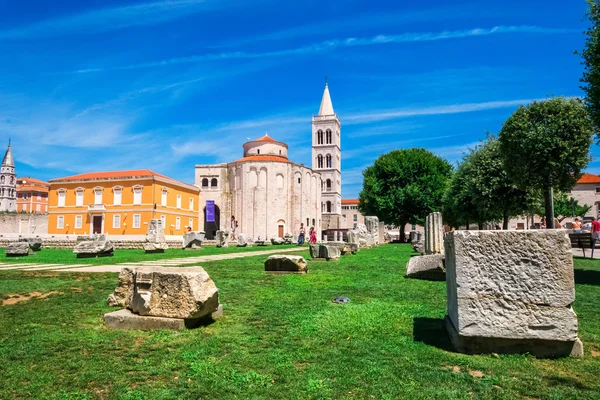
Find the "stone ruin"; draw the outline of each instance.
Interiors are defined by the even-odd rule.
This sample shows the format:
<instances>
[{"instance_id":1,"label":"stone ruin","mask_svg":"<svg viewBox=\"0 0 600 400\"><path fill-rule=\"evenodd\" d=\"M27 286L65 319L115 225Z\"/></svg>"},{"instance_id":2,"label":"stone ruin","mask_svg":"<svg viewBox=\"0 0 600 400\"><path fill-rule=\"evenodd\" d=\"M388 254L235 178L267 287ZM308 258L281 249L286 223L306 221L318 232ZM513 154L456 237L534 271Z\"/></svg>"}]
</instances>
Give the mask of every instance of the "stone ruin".
<instances>
[{"instance_id":1,"label":"stone ruin","mask_svg":"<svg viewBox=\"0 0 600 400\"><path fill-rule=\"evenodd\" d=\"M327 260L325 261L335 260L339 260L342 251L341 247L346 244L342 243L338 244L329 242L325 244L311 244L309 245L311 260L316 261Z\"/></svg>"},{"instance_id":2,"label":"stone ruin","mask_svg":"<svg viewBox=\"0 0 600 400\"><path fill-rule=\"evenodd\" d=\"M289 233L287 233L286 235L285 233L283 240L284 240L284 244L293 244L295 240L293 235Z\"/></svg>"},{"instance_id":3,"label":"stone ruin","mask_svg":"<svg viewBox=\"0 0 600 400\"><path fill-rule=\"evenodd\" d=\"M524 231L457 231L446 233L445 242L447 281L448 312L446 326L454 347L461 353L528 353L538 357L583 356L583 346L577 335L578 329L577 317L571 306L575 299L573 259L568 234L559 230L528 230Z\"/></svg>"},{"instance_id":4,"label":"stone ruin","mask_svg":"<svg viewBox=\"0 0 600 400\"><path fill-rule=\"evenodd\" d=\"M97 234L90 236L77 236L77 244L72 253L77 254L77 258L86 258L95 257L112 256L114 251L114 246L108 239L106 234Z\"/></svg>"},{"instance_id":5,"label":"stone ruin","mask_svg":"<svg viewBox=\"0 0 600 400\"><path fill-rule=\"evenodd\" d=\"M127 266L120 271L117 289L107 298L108 306L119 306L125 309L105 314L104 321L105 325L114 329L168 329L177 330L199 326L221 315L223 310L219 303L218 290L212 280L203 268L197 267L169 268L157 266L132 268Z\"/></svg>"},{"instance_id":6,"label":"stone ruin","mask_svg":"<svg viewBox=\"0 0 600 400\"><path fill-rule=\"evenodd\" d=\"M5 249L5 255L8 257L12 257L27 256L32 254L37 251L40 251L42 247L42 238L21 238L16 242L9 242Z\"/></svg>"},{"instance_id":7,"label":"stone ruin","mask_svg":"<svg viewBox=\"0 0 600 400\"><path fill-rule=\"evenodd\" d=\"M164 249L165 250L169 248L164 235L164 228L162 225L162 221L158 219L152 219L149 223L143 246L145 253L164 253Z\"/></svg>"},{"instance_id":8,"label":"stone ruin","mask_svg":"<svg viewBox=\"0 0 600 400\"><path fill-rule=\"evenodd\" d=\"M253 245L253 241L252 240L248 235L241 233L237 235L237 247L250 247Z\"/></svg>"},{"instance_id":9,"label":"stone ruin","mask_svg":"<svg viewBox=\"0 0 600 400\"><path fill-rule=\"evenodd\" d=\"M275 237L270 239L272 245L283 245L285 243L284 239L279 237Z\"/></svg>"},{"instance_id":10,"label":"stone ruin","mask_svg":"<svg viewBox=\"0 0 600 400\"><path fill-rule=\"evenodd\" d=\"M216 247L222 248L223 247L228 247L229 245L229 238L230 232L227 230L219 230L216 232L216 236L217 242Z\"/></svg>"},{"instance_id":11,"label":"stone ruin","mask_svg":"<svg viewBox=\"0 0 600 400\"><path fill-rule=\"evenodd\" d=\"M378 245L380 244L379 231L379 221L378 217L374 216L365 216L365 225L368 233L372 235L373 245L377 246Z\"/></svg>"},{"instance_id":12,"label":"stone ruin","mask_svg":"<svg viewBox=\"0 0 600 400\"><path fill-rule=\"evenodd\" d=\"M413 240L413 249L422 255L411 257L406 267L407 271L406 278L413 278L438 281L443 281L446 277L446 272L444 260L444 244L443 246L444 231L441 213L437 212L428 215L426 219L424 244L419 232L411 232L411 237Z\"/></svg>"},{"instance_id":13,"label":"stone ruin","mask_svg":"<svg viewBox=\"0 0 600 400\"><path fill-rule=\"evenodd\" d=\"M423 255L425 251L425 242L423 238L423 234L419 231L411 231L409 236L411 245L414 251Z\"/></svg>"},{"instance_id":14,"label":"stone ruin","mask_svg":"<svg viewBox=\"0 0 600 400\"><path fill-rule=\"evenodd\" d=\"M274 255L269 257L265 262L265 272L276 273L294 273L303 274L308 272L308 265L306 261L302 256L290 255Z\"/></svg>"},{"instance_id":15,"label":"stone ruin","mask_svg":"<svg viewBox=\"0 0 600 400\"><path fill-rule=\"evenodd\" d=\"M187 250L202 249L202 243L205 238L205 232L200 231L196 232L186 232L183 236L183 249Z\"/></svg>"},{"instance_id":16,"label":"stone ruin","mask_svg":"<svg viewBox=\"0 0 600 400\"><path fill-rule=\"evenodd\" d=\"M347 232L348 243L352 243L357 245L361 248L370 248L375 244L373 234L369 233L365 224L357 224L356 228Z\"/></svg>"}]
</instances>

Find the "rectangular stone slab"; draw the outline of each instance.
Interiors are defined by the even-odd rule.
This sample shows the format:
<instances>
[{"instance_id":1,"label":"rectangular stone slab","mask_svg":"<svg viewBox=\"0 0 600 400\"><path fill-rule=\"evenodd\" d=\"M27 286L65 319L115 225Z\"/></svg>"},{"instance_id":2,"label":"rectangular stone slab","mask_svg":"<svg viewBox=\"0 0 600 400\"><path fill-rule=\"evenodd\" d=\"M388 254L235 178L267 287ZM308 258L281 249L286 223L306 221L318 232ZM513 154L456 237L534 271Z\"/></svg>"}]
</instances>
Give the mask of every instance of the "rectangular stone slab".
<instances>
[{"instance_id":1,"label":"rectangular stone slab","mask_svg":"<svg viewBox=\"0 0 600 400\"><path fill-rule=\"evenodd\" d=\"M575 341L577 337L577 318L571 307L575 297L573 264L569 238L565 231L557 230L532 231L457 231L446 233L445 246L448 304L448 316L459 336L468 337L515 339L532 339L558 341Z\"/></svg>"},{"instance_id":2,"label":"rectangular stone slab","mask_svg":"<svg viewBox=\"0 0 600 400\"><path fill-rule=\"evenodd\" d=\"M129 310L125 309L105 314L103 318L106 326L113 329L119 329L126 330L130 329L147 330L167 329L172 330L180 330L194 328L209 323L213 320L221 316L223 312L221 304L218 309L210 315L202 318L194 319L169 318L163 317L142 316L135 314Z\"/></svg>"}]
</instances>

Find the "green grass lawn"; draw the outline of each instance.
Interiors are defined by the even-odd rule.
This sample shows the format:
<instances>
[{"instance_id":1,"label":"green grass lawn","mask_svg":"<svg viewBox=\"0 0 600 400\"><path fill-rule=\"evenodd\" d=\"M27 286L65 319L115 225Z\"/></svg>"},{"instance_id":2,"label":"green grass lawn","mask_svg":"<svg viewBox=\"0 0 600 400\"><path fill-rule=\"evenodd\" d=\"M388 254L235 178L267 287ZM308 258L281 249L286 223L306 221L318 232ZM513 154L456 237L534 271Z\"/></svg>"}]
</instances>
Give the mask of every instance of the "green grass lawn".
<instances>
[{"instance_id":1,"label":"green grass lawn","mask_svg":"<svg viewBox=\"0 0 600 400\"><path fill-rule=\"evenodd\" d=\"M446 310L445 283L404 279L405 267L411 251L408 245L387 245L342 258L339 262L309 262L309 275L272 275L263 273L264 256L202 263L219 288L225 315L209 326L181 332L161 331L112 331L102 327L102 314L114 310L106 306L106 298L117 285L117 273L89 274L12 271L0 272L0 300L10 294L60 292L43 299L33 299L0 307L0 399L226 399L230 398L301 399L596 399L600 398L600 260L576 260L577 299L574 307L579 317L580 333L587 354L581 359L540 360L524 355L465 355L452 352L442 322ZM333 304L330 300L339 295L350 297L350 304Z\"/></svg>"},{"instance_id":2,"label":"green grass lawn","mask_svg":"<svg viewBox=\"0 0 600 400\"><path fill-rule=\"evenodd\" d=\"M273 250L298 247L295 245L276 245L244 247L237 247L235 244L225 248L218 248L214 246L208 246L204 247L200 250L183 250L180 248L172 248L168 249L163 253L156 253L146 254L143 249L134 250L130 249L116 249L113 256L108 257L88 258L77 258L71 249L44 249L29 256L25 257L6 257L4 249L0 250L0 263L32 263L55 264L87 264L100 265L168 259L188 257L196 257L228 253Z\"/></svg>"}]
</instances>

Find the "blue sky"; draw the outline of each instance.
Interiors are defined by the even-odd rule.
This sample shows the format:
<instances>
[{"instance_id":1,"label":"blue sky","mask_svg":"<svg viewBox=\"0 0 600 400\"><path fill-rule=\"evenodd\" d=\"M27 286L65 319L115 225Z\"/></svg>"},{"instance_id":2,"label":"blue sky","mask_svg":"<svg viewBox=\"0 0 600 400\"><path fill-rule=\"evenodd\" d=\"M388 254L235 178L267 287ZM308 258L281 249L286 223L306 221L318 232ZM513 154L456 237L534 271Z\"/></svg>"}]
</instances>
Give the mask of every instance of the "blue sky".
<instances>
[{"instance_id":1,"label":"blue sky","mask_svg":"<svg viewBox=\"0 0 600 400\"><path fill-rule=\"evenodd\" d=\"M572 53L583 47L585 0L505 0L498 2L433 0L426 2L402 1L317 1L287 2L263 0L245 1L234 0L78 1L0 0L0 143L12 140L18 175L48 179L90 171L147 168L192 183L195 164L233 161L242 155L242 143L265 133L288 144L292 161L311 165L311 118L318 110L326 75L328 79L334 108L342 123L342 198L356 198L362 184L361 171L381 154L396 148L425 147L454 163L488 131L496 133L518 105L553 95L580 96L581 59ZM592 161L589 171L600 174L600 161ZM594 144L593 153L600 155Z\"/></svg>"}]
</instances>

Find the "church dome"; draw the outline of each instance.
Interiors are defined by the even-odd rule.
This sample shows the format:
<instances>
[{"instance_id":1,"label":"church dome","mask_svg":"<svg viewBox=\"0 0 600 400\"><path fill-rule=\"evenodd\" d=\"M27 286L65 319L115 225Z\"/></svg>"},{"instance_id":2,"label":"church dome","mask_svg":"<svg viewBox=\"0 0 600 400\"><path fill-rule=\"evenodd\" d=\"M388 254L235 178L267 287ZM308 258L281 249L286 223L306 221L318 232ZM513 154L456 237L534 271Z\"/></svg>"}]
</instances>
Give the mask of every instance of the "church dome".
<instances>
[{"instance_id":1,"label":"church dome","mask_svg":"<svg viewBox=\"0 0 600 400\"><path fill-rule=\"evenodd\" d=\"M288 158L288 147L285 143L277 141L266 134L264 136L255 140L244 143L243 147L244 149L244 157L265 156L265 157L274 156L286 159Z\"/></svg>"}]
</instances>

